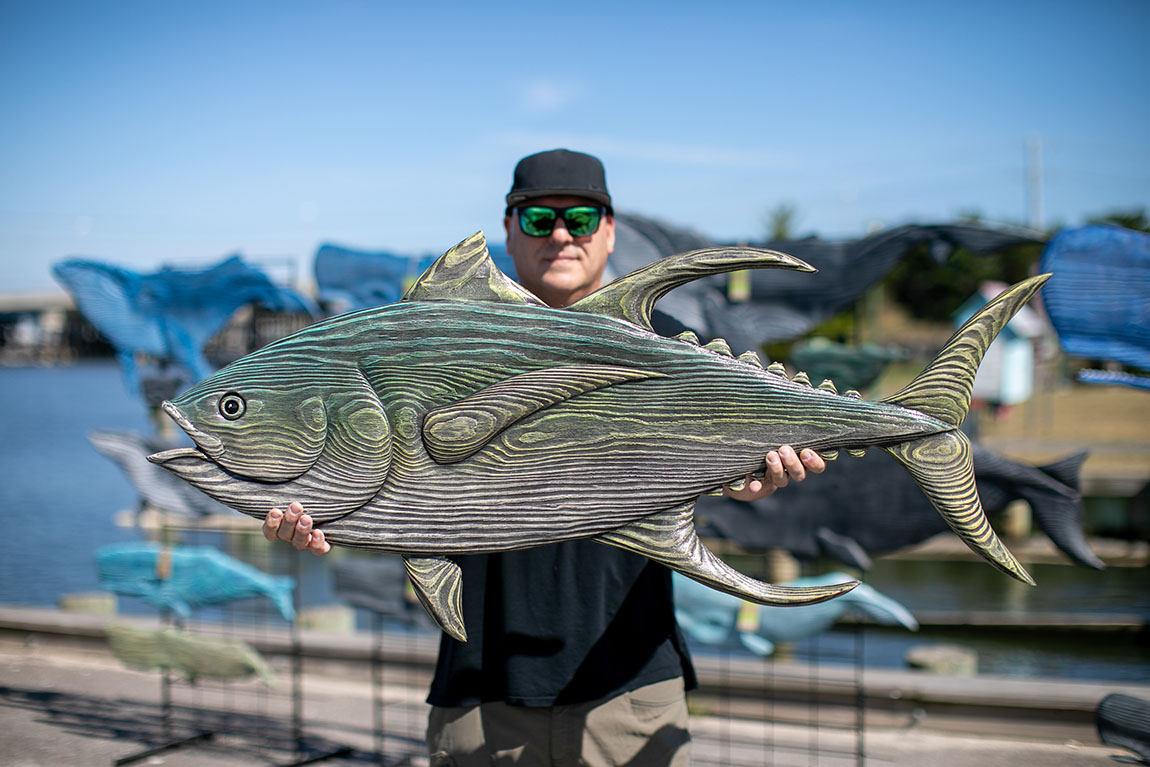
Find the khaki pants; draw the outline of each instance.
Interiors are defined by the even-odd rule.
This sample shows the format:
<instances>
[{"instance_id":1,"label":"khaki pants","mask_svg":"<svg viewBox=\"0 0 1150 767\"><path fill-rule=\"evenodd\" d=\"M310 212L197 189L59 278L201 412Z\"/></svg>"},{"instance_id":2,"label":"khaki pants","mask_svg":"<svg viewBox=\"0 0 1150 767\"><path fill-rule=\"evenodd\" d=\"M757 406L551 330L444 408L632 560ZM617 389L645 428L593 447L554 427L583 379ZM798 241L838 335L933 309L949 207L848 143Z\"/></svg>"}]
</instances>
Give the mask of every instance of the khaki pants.
<instances>
[{"instance_id":1,"label":"khaki pants","mask_svg":"<svg viewBox=\"0 0 1150 767\"><path fill-rule=\"evenodd\" d=\"M690 760L688 718L682 677L645 686L612 698L577 705L536 708L493 703L457 708L433 707L429 719L427 738L431 767L472 767L501 765L613 767L620 764L630 767L688 767Z\"/></svg>"}]
</instances>

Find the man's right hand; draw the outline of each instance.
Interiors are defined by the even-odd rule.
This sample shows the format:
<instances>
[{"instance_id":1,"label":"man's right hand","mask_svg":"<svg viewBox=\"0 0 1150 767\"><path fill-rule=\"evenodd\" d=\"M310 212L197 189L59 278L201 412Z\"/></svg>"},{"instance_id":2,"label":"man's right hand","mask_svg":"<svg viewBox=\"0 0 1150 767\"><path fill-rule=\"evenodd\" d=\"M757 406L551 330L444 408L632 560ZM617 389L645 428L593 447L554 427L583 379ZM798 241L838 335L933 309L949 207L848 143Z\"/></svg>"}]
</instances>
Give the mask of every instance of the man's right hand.
<instances>
[{"instance_id":1,"label":"man's right hand","mask_svg":"<svg viewBox=\"0 0 1150 767\"><path fill-rule=\"evenodd\" d=\"M316 555L322 555L331 550L331 544L326 541L322 530L313 529L313 520L304 511L302 505L297 502L292 502L285 512L277 508L271 509L265 518L261 530L265 538L270 541L287 541L295 548L302 551L310 551Z\"/></svg>"}]
</instances>

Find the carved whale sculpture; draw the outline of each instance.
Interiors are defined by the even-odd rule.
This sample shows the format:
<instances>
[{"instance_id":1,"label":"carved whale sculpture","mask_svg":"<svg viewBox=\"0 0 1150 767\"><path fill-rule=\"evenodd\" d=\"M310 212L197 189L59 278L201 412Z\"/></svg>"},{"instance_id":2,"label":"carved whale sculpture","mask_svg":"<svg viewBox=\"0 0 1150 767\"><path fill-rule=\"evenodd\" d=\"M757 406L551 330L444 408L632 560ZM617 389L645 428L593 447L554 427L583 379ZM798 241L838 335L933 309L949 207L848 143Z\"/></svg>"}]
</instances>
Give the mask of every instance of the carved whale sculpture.
<instances>
[{"instance_id":1,"label":"carved whale sculpture","mask_svg":"<svg viewBox=\"0 0 1150 767\"><path fill-rule=\"evenodd\" d=\"M876 403L764 369L753 351L736 358L721 339L700 347L692 337L663 338L651 330L650 315L656 300L676 286L712 274L751 268L813 269L785 253L744 248L714 248L659 259L563 309L550 308L494 267L480 232L438 258L396 304L327 319L241 358L162 406L197 445L149 456L217 500L257 519L292 500L301 501L331 543L402 554L420 600L445 631L463 641L460 569L451 556L527 548L586 537L636 552L714 588L760 604L812 604L846 592L858 582L803 588L769 585L733 570L704 546L693 529L695 499L762 469L764 452L788 444L825 453L881 446L905 465L957 534L998 568L1029 584L1033 580L994 534L981 508L974 482L969 441L957 430L967 411L976 368L992 339L1047 278L1044 274L1007 289L961 327L930 365L902 391Z\"/></svg>"},{"instance_id":2,"label":"carved whale sculpture","mask_svg":"<svg viewBox=\"0 0 1150 767\"><path fill-rule=\"evenodd\" d=\"M222 639L196 635L170 628L145 628L122 624L110 624L105 629L109 646L120 661L127 667L140 670L156 669L180 673L189 683L195 683L201 678L238 680L257 675L267 685L274 680L274 672L260 654L246 642L236 639Z\"/></svg>"},{"instance_id":3,"label":"carved whale sculpture","mask_svg":"<svg viewBox=\"0 0 1150 767\"><path fill-rule=\"evenodd\" d=\"M861 583L852 591L833 600L817 604L794 607L774 607L755 605L702 586L675 573L673 594L677 622L690 637L705 644L721 644L736 635L746 649L763 656L772 654L778 643L803 641L827 630L848 611L857 612L882 625L900 625L913 632L919 628L916 618L903 605L865 583ZM845 573L833 572L792 580L789 585L818 585L841 582L849 577Z\"/></svg>"},{"instance_id":4,"label":"carved whale sculpture","mask_svg":"<svg viewBox=\"0 0 1150 767\"><path fill-rule=\"evenodd\" d=\"M873 555L882 555L919 543L947 530L945 523L902 468L883 454L869 453L864 458L848 462L814 482L803 483L749 504L729 497L700 499L695 512L696 525L702 538L728 538L749 549L785 549L803 561L825 556L862 571L871 569ZM1071 561L1083 566L1102 570L1106 565L1090 549L1083 527L1084 507L1079 488L1080 468L1088 453L1080 452L1040 467L1017 462L975 443L971 454L982 507L992 519L1017 498L1026 501L1038 526Z\"/></svg>"},{"instance_id":5,"label":"carved whale sculpture","mask_svg":"<svg viewBox=\"0 0 1150 767\"><path fill-rule=\"evenodd\" d=\"M211 546L167 546L150 542L124 542L107 545L98 550L96 555L98 575L102 587L114 593L139 597L153 606L171 609L183 617L189 617L193 608L260 596L268 598L287 622L295 619L293 596L295 581L292 577L270 575Z\"/></svg>"}]
</instances>

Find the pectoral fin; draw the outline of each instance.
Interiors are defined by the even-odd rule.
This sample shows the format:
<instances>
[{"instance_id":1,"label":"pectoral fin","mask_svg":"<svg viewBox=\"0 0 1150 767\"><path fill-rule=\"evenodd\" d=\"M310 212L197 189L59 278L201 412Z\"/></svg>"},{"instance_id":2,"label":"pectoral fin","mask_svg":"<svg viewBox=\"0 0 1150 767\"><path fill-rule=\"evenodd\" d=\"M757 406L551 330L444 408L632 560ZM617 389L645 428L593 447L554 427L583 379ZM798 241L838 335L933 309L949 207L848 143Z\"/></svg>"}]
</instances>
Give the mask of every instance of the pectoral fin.
<instances>
[{"instance_id":1,"label":"pectoral fin","mask_svg":"<svg viewBox=\"0 0 1150 767\"><path fill-rule=\"evenodd\" d=\"M714 589L760 604L781 605L802 605L822 602L848 592L859 584L858 580L823 586L800 587L772 585L749 577L733 569L706 548L698 537L693 524L693 501L652 515L628 525L598 536L595 540L643 555Z\"/></svg>"},{"instance_id":2,"label":"pectoral fin","mask_svg":"<svg viewBox=\"0 0 1150 767\"><path fill-rule=\"evenodd\" d=\"M459 401L430 411L425 418L423 429L424 444L431 458L441 464L464 460L475 453L506 428L538 411L581 394L620 383L662 376L662 374L611 366L586 365L561 367L528 372L494 384Z\"/></svg>"},{"instance_id":3,"label":"pectoral fin","mask_svg":"<svg viewBox=\"0 0 1150 767\"><path fill-rule=\"evenodd\" d=\"M403 561L417 597L425 609L442 630L458 641L467 642L467 636L462 613L462 578L460 566L452 560L440 557L404 557Z\"/></svg>"}]
</instances>

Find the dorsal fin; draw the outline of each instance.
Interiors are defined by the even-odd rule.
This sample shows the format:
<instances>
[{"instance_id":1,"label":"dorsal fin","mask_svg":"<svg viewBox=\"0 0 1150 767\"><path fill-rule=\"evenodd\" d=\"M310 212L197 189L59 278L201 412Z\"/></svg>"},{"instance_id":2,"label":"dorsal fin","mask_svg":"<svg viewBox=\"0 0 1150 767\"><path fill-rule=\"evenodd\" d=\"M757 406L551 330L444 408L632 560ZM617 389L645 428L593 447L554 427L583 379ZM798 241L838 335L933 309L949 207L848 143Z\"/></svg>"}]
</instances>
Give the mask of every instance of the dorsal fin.
<instances>
[{"instance_id":1,"label":"dorsal fin","mask_svg":"<svg viewBox=\"0 0 1150 767\"><path fill-rule=\"evenodd\" d=\"M427 269L406 292L402 301L437 301L448 300L470 302L489 302L522 304L544 306L542 301L501 272L490 257L483 232L479 231L450 249Z\"/></svg>"},{"instance_id":2,"label":"dorsal fin","mask_svg":"<svg viewBox=\"0 0 1150 767\"><path fill-rule=\"evenodd\" d=\"M706 276L745 269L779 268L810 272L818 271L798 258L775 251L742 247L719 247L692 251L659 259L615 281L571 305L569 310L623 319L651 331L650 317L655 303L671 289Z\"/></svg>"},{"instance_id":3,"label":"dorsal fin","mask_svg":"<svg viewBox=\"0 0 1150 767\"><path fill-rule=\"evenodd\" d=\"M1076 492L1080 490L1080 473L1083 462L1089 456L1089 451L1081 451L1049 464L1036 467L1041 471L1059 483Z\"/></svg>"}]
</instances>

